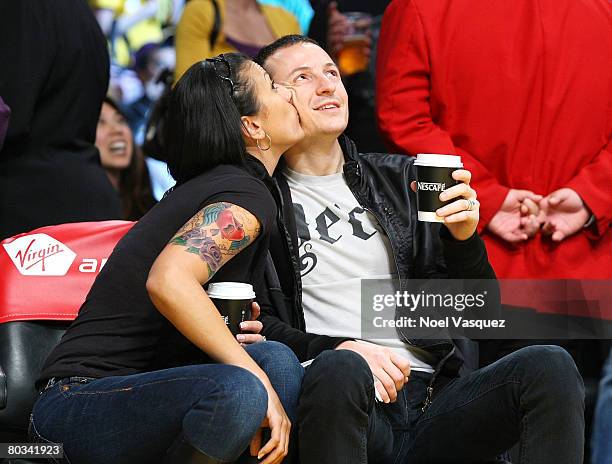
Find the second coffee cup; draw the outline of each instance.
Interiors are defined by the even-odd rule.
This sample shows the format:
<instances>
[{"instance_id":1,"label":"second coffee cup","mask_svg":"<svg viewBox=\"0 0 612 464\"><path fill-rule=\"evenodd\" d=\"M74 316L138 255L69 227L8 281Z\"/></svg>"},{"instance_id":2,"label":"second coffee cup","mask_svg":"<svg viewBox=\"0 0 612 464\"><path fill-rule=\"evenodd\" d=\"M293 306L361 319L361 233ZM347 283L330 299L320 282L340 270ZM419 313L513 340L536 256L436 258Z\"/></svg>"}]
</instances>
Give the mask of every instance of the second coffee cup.
<instances>
[{"instance_id":1,"label":"second coffee cup","mask_svg":"<svg viewBox=\"0 0 612 464\"><path fill-rule=\"evenodd\" d=\"M418 220L426 222L444 222L443 218L437 215L435 211L451 202L449 201L443 202L438 198L441 192L459 183L452 178L452 174L455 170L463 168L460 156L440 154L418 154L415 164L417 171L417 187L416 194L417 198Z\"/></svg>"},{"instance_id":2,"label":"second coffee cup","mask_svg":"<svg viewBox=\"0 0 612 464\"><path fill-rule=\"evenodd\" d=\"M241 333L240 323L251 319L251 307L256 295L251 284L235 282L216 282L209 284L207 293L219 311L230 331L235 335Z\"/></svg>"}]
</instances>

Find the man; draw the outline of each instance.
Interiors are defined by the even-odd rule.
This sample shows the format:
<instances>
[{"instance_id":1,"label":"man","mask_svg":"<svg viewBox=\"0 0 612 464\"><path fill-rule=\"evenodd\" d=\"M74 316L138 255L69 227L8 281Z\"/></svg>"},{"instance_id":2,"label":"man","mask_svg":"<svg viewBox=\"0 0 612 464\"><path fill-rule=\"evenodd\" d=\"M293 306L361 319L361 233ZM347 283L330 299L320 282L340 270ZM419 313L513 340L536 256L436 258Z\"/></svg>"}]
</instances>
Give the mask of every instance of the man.
<instances>
[{"instance_id":1,"label":"man","mask_svg":"<svg viewBox=\"0 0 612 464\"><path fill-rule=\"evenodd\" d=\"M312 40L299 36L287 36L262 49L257 59L277 83L291 87L306 138L284 155L286 163L275 174L283 221L278 234L272 237L271 252L281 283L271 283L270 301L262 306L264 335L288 344L302 361L313 360L305 375L298 415L300 458L302 463L329 463L475 461L491 460L521 439L523 462L582 462L583 426L583 386L572 359L558 347L531 347L519 351L483 369L457 378L462 354L451 339L416 340L408 329L399 329L397 339L364 341L360 331L360 285L363 278L494 278L483 244L476 232L478 207L468 171L458 170L453 176L462 183L445 191L454 201L437 213L446 218L444 227L416 221L413 162L409 156L359 154L353 143L342 135L348 120L347 96L332 58ZM382 400L375 400L375 388Z\"/></svg>"}]
</instances>

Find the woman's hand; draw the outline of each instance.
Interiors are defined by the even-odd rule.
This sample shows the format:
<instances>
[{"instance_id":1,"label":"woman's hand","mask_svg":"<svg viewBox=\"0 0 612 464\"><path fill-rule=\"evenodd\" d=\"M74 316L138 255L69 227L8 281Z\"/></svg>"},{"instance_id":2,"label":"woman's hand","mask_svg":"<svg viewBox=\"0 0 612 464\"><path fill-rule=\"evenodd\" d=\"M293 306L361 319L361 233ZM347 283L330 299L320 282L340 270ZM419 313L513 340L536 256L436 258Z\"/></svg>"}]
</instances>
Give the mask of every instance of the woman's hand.
<instances>
[{"instance_id":1,"label":"woman's hand","mask_svg":"<svg viewBox=\"0 0 612 464\"><path fill-rule=\"evenodd\" d=\"M452 177L460 183L441 192L440 196L440 200L444 201L455 200L436 211L436 214L444 219L444 223L454 238L458 240L466 240L472 236L476 230L479 220L479 204L475 190L470 187L471 175L470 171L462 169L452 172ZM411 182L411 188L416 192L416 182Z\"/></svg>"},{"instance_id":2,"label":"woman's hand","mask_svg":"<svg viewBox=\"0 0 612 464\"><path fill-rule=\"evenodd\" d=\"M265 336L259 334L264 327L260 321L256 320L259 316L261 312L260 307L257 302L252 302L252 311L251 320L242 322L240 325L242 332L248 332L246 333L238 334L236 337L239 343L243 346L255 343L262 342L266 340Z\"/></svg>"},{"instance_id":3,"label":"woman's hand","mask_svg":"<svg viewBox=\"0 0 612 464\"><path fill-rule=\"evenodd\" d=\"M280 464L286 455L287 455L290 435L291 423L285 412L280 400L271 385L264 383L268 394L268 407L266 416L260 428L250 443L250 452L252 456L257 456L260 460L265 457L261 464ZM262 432L264 428L269 428L271 432L270 440L261 448L262 436Z\"/></svg>"}]
</instances>

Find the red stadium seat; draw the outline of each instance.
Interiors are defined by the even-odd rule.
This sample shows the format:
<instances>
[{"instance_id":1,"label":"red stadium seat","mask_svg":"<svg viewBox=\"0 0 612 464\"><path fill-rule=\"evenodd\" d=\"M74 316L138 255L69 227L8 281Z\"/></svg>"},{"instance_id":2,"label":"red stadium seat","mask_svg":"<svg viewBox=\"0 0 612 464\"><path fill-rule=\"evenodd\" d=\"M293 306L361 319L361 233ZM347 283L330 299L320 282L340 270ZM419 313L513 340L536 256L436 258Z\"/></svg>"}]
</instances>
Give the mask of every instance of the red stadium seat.
<instances>
[{"instance_id":1,"label":"red stadium seat","mask_svg":"<svg viewBox=\"0 0 612 464\"><path fill-rule=\"evenodd\" d=\"M100 270L116 244L135 223L124 221L102 221L96 222L73 223L44 227L6 239L0 245L0 442L26 442L29 414L37 396L34 383L46 358L77 314L81 305Z\"/></svg>"}]
</instances>

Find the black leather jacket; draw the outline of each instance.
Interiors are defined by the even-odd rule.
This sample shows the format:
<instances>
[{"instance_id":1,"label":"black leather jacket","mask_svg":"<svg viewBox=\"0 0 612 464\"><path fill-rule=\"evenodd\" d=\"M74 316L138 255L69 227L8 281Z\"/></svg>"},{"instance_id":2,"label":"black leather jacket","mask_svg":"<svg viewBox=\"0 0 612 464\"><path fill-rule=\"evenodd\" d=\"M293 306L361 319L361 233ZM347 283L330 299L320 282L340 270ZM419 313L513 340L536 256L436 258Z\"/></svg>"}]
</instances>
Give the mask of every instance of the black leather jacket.
<instances>
[{"instance_id":1,"label":"black leather jacket","mask_svg":"<svg viewBox=\"0 0 612 464\"><path fill-rule=\"evenodd\" d=\"M373 214L389 238L399 279L459 278L468 279L495 279L495 273L489 264L483 240L476 234L466 241L455 241L446 228L438 224L417 221L416 196L410 188L410 182L416 179L413 158L405 155L383 154L360 154L350 139L342 135L340 143L345 156L344 176L352 193L363 208ZM272 178L267 181L279 204L278 230L272 232L270 251L277 275L268 269L266 277L268 292L265 296L258 294L258 299L262 307L263 334L269 339L281 341L291 347L301 361L312 359L325 349L332 349L347 339L307 333L301 297L302 293L297 231L290 190L282 174L281 164ZM459 341L444 337L440 339L411 339L410 329L400 329L399 333L404 341L425 350L436 358L436 375L444 366L445 375L454 377L465 360L473 369L478 362L473 358L474 352L466 340ZM470 356L465 356L466 348L472 351Z\"/></svg>"}]
</instances>

